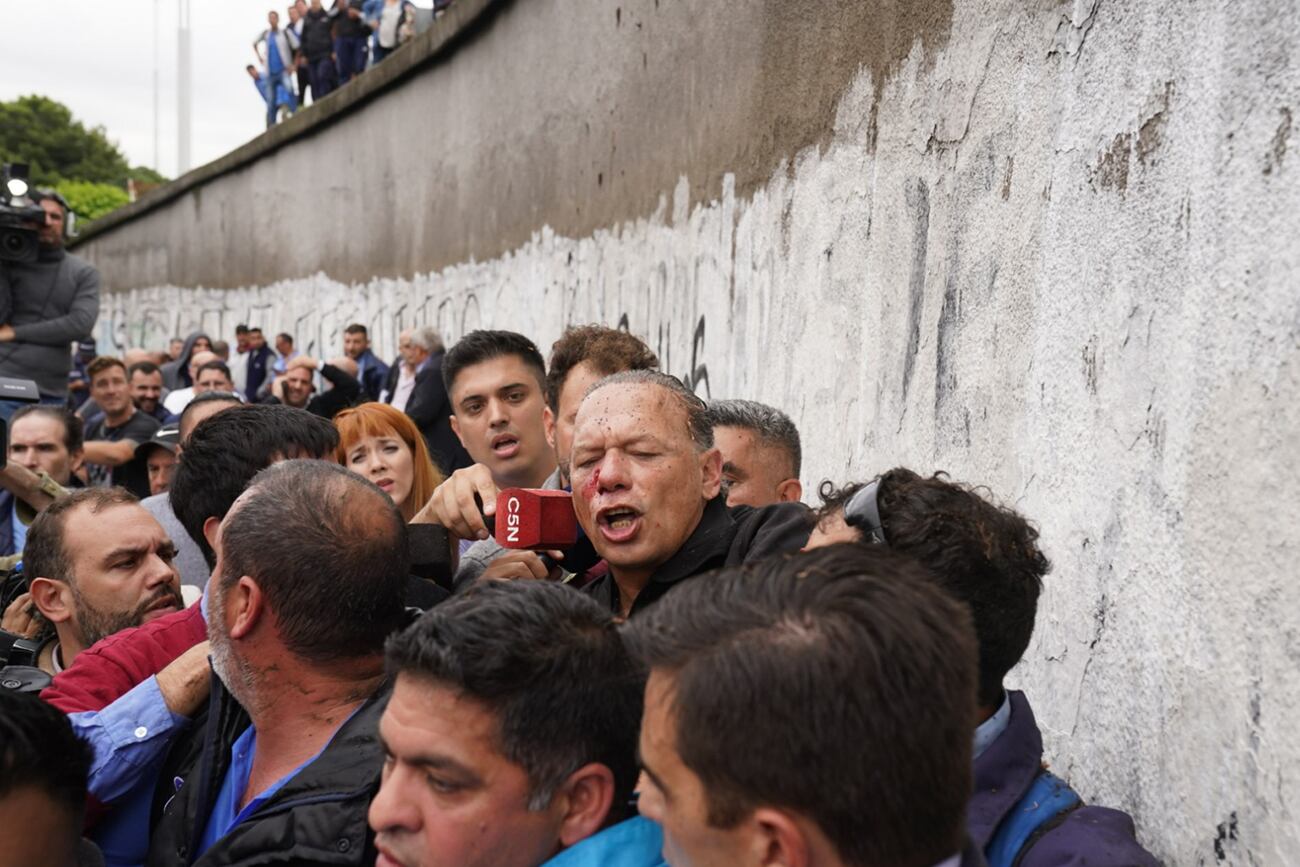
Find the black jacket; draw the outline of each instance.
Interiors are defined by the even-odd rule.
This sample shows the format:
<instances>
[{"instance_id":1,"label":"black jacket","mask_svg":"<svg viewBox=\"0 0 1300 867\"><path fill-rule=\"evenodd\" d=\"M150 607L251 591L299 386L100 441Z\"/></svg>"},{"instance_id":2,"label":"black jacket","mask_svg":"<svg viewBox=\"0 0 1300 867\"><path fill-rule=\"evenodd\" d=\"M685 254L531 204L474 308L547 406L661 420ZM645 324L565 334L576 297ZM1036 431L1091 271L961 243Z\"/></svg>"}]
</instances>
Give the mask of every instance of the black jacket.
<instances>
[{"instance_id":1,"label":"black jacket","mask_svg":"<svg viewBox=\"0 0 1300 867\"><path fill-rule=\"evenodd\" d=\"M384 755L376 731L391 686L384 686L347 720L317 758L199 858L195 854L230 763L231 746L250 724L249 717L214 674L206 720L197 720L190 736L178 742L164 765L156 795L154 822L146 865L153 867L284 864L307 865L369 865L375 862L374 836L366 823L369 804L379 788Z\"/></svg>"},{"instance_id":2,"label":"black jacket","mask_svg":"<svg viewBox=\"0 0 1300 867\"><path fill-rule=\"evenodd\" d=\"M320 371L323 378L331 384L332 388L311 397L305 408L309 412L329 420L343 410L356 404L362 396L362 388L358 380L342 369L326 363ZM280 399L271 394L262 402L270 404L283 403Z\"/></svg>"},{"instance_id":3,"label":"black jacket","mask_svg":"<svg viewBox=\"0 0 1300 867\"><path fill-rule=\"evenodd\" d=\"M472 462L450 426L452 407L442 378L441 367L445 353L439 352L431 355L427 364L416 376L413 390L405 408L406 414L413 420L424 436L434 462L445 475L450 475L454 470L469 466ZM390 368L385 388L384 402L391 404L399 379L402 366L400 360Z\"/></svg>"},{"instance_id":4,"label":"black jacket","mask_svg":"<svg viewBox=\"0 0 1300 867\"><path fill-rule=\"evenodd\" d=\"M325 9L317 10L309 10L304 17L301 38L301 50L309 62L315 62L330 57L333 52L332 19Z\"/></svg>"},{"instance_id":5,"label":"black jacket","mask_svg":"<svg viewBox=\"0 0 1300 867\"><path fill-rule=\"evenodd\" d=\"M727 508L724 496L720 495L707 503L699 524L683 546L655 571L649 582L634 601L628 616L633 616L660 598L680 581L717 568L742 564L777 554L798 551L807 542L812 526L812 512L800 503L780 503L760 508L745 506ZM582 589L615 613L621 612L619 591L612 574L605 574Z\"/></svg>"}]
</instances>

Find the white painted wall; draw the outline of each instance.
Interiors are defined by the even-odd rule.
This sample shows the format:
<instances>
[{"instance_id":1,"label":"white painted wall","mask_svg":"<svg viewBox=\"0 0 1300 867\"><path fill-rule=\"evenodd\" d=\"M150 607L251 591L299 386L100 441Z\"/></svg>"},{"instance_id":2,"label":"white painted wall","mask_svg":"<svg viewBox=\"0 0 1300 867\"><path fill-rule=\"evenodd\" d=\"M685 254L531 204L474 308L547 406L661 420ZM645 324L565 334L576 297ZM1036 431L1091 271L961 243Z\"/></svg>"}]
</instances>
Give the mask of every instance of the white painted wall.
<instances>
[{"instance_id":1,"label":"white painted wall","mask_svg":"<svg viewBox=\"0 0 1300 867\"><path fill-rule=\"evenodd\" d=\"M1033 698L1051 761L1090 799L1133 812L1145 844L1171 864L1284 864L1300 860L1300 584L1294 559L1300 551L1300 154L1290 153L1292 116L1300 107L1300 16L1295 1L1118 3L1081 0L1061 10L1021 11L1015 3L957 2L949 45L923 59L918 49L876 94L865 72L843 96L831 144L803 152L746 201L731 194L691 210L684 180L652 217L574 239L543 230L509 256L403 280L344 286L323 277L226 292L161 287L120 293L108 301L102 328L121 345L154 344L201 324L228 337L239 320L294 332L308 353L335 352L348 321L368 322L388 355L401 325L434 322L450 340L477 326L511 327L533 336L545 351L567 323L625 321L703 395L760 399L789 411L805 436L805 481L861 479L899 463L986 485L1037 522L1054 563L1029 656L1011 679Z\"/></svg>"}]
</instances>

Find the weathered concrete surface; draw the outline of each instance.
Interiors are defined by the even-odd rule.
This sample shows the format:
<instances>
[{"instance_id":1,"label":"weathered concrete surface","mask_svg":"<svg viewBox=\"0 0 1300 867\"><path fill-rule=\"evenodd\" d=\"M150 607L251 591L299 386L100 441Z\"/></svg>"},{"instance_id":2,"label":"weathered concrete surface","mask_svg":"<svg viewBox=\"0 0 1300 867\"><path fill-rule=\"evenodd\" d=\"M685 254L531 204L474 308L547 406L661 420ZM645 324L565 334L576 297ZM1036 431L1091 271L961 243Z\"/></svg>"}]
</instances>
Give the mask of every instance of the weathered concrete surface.
<instances>
[{"instance_id":1,"label":"weathered concrete surface","mask_svg":"<svg viewBox=\"0 0 1300 867\"><path fill-rule=\"evenodd\" d=\"M984 483L1037 521L1053 563L1032 648L1012 679L1034 698L1052 764L1089 798L1134 812L1143 841L1170 864L1285 864L1300 852L1300 586L1293 561L1300 546L1300 170L1291 130L1300 99L1300 8L1288 0L1054 4L958 0L933 27L901 28L905 48L893 62L870 56L838 88L830 121L773 167L735 135L764 135L714 100L722 88L820 94L820 81L756 76L716 5L750 29L750 53L784 41L757 4L623 3L619 23L608 3L516 2L448 61L329 128L83 245L120 293L106 304L105 337L155 343L198 324L226 332L245 319L335 348L345 322L366 321L390 347L400 325L431 321L451 339L480 324L516 327L548 346L566 322L627 322L702 394L763 399L791 411L805 435L806 480L861 478L896 464L947 469L958 479ZM840 46L834 24L854 2L799 5L809 30ZM575 116L601 130L625 129L600 166L573 132ZM256 191L283 184L295 213L258 213ZM562 58L569 90L556 93L531 86ZM654 100L630 76L644 54L659 83ZM490 51L495 78L473 71Z\"/></svg>"}]
</instances>

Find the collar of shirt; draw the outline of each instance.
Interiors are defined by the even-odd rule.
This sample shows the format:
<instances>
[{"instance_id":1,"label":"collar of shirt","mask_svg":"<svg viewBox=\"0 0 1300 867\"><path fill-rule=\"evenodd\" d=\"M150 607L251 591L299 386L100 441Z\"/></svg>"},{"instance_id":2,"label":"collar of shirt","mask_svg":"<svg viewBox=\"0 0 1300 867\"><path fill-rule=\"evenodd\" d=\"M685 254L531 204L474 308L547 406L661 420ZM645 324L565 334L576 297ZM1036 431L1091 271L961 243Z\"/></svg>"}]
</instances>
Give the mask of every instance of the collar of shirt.
<instances>
[{"instance_id":1,"label":"collar of shirt","mask_svg":"<svg viewBox=\"0 0 1300 867\"><path fill-rule=\"evenodd\" d=\"M997 739L1006 729L1010 721L1011 711L1009 698L1005 692L1003 700L998 710L990 717L979 725L976 729L973 736L973 759L978 759Z\"/></svg>"},{"instance_id":2,"label":"collar of shirt","mask_svg":"<svg viewBox=\"0 0 1300 867\"><path fill-rule=\"evenodd\" d=\"M224 778L206 825L201 845L204 853L218 840L245 820L321 755L338 732L366 702L363 702L339 724L318 752L252 798L243 809L236 809L245 794L256 751L256 729L250 725L231 745L231 763Z\"/></svg>"},{"instance_id":3,"label":"collar of shirt","mask_svg":"<svg viewBox=\"0 0 1300 867\"><path fill-rule=\"evenodd\" d=\"M713 567L723 565L734 536L735 524L728 511L724 498L720 495L705 504L700 521L687 540L671 557L656 569L650 580L637 596L632 605L632 614L653 602L679 581ZM603 595L612 610L617 613L620 609L620 591L611 573L605 577L605 586L594 591L599 596Z\"/></svg>"}]
</instances>

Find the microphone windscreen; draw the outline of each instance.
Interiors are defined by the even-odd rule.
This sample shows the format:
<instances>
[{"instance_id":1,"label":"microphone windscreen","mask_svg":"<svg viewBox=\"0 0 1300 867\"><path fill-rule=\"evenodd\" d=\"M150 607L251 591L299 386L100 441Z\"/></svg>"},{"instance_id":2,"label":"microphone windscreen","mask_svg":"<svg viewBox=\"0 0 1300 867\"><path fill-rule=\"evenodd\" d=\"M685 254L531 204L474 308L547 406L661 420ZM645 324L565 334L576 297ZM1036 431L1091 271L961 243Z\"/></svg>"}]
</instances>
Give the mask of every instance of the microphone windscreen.
<instances>
[{"instance_id":1,"label":"microphone windscreen","mask_svg":"<svg viewBox=\"0 0 1300 867\"><path fill-rule=\"evenodd\" d=\"M578 539L578 526L572 503L571 494L565 491L517 488L509 488L499 492L494 525L494 535L497 543L507 548L536 550L563 549L572 546Z\"/></svg>"}]
</instances>

